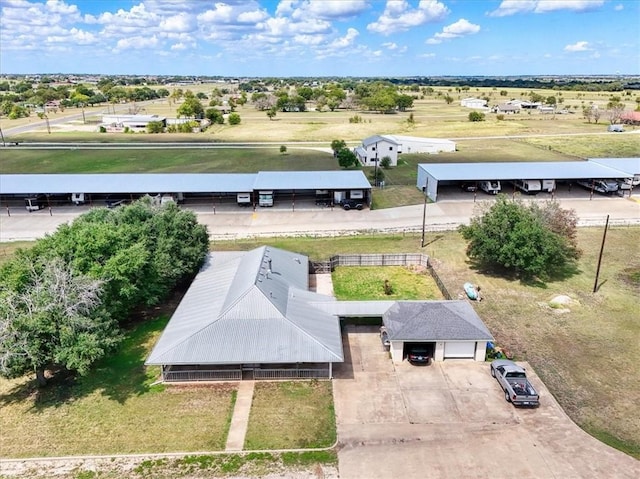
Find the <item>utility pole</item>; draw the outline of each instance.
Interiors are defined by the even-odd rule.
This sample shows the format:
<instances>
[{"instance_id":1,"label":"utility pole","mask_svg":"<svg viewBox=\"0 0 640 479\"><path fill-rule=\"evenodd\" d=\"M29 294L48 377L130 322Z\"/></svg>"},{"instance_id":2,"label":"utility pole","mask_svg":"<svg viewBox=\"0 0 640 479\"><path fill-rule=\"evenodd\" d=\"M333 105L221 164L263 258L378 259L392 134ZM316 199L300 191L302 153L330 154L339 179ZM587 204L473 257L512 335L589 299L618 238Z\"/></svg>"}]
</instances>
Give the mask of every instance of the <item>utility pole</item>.
<instances>
[{"instance_id":1,"label":"utility pole","mask_svg":"<svg viewBox=\"0 0 640 479\"><path fill-rule=\"evenodd\" d=\"M375 145L375 156L374 179L374 184L377 188L378 184L377 168L378 166L378 142L376 142Z\"/></svg>"},{"instance_id":2,"label":"utility pole","mask_svg":"<svg viewBox=\"0 0 640 479\"><path fill-rule=\"evenodd\" d=\"M608 225L609 219L609 215L607 215L604 232L603 235L602 242L597 265L595 281L593 291L593 293L596 293L598 288L598 283L599 275L603 253Z\"/></svg>"},{"instance_id":3,"label":"utility pole","mask_svg":"<svg viewBox=\"0 0 640 479\"><path fill-rule=\"evenodd\" d=\"M426 216L426 212L428 193L428 177L427 175L424 191L425 199L424 197L423 215L422 226L421 245L422 249L425 245L425 238Z\"/></svg>"}]
</instances>

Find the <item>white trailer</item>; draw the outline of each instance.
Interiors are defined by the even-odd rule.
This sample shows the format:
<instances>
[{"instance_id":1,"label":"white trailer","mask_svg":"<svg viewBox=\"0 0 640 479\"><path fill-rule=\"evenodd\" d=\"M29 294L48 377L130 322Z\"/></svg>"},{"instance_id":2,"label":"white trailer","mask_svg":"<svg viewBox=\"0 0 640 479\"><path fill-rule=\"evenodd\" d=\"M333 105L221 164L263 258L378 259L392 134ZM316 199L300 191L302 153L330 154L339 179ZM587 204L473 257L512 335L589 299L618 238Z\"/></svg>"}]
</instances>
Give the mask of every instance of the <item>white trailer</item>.
<instances>
[{"instance_id":1,"label":"white trailer","mask_svg":"<svg viewBox=\"0 0 640 479\"><path fill-rule=\"evenodd\" d=\"M242 193L237 193L237 204L240 206L251 206L252 202L251 193L249 192L240 192Z\"/></svg>"},{"instance_id":2,"label":"white trailer","mask_svg":"<svg viewBox=\"0 0 640 479\"><path fill-rule=\"evenodd\" d=\"M488 181L480 181L479 184L480 189L486 192L486 193L495 195L499 193L501 190L501 186L500 181L496 180L492 180Z\"/></svg>"},{"instance_id":3,"label":"white trailer","mask_svg":"<svg viewBox=\"0 0 640 479\"><path fill-rule=\"evenodd\" d=\"M514 183L515 186L522 191L527 194L532 195L538 194L542 189L541 180L533 180L527 179L529 180L516 180Z\"/></svg>"},{"instance_id":4,"label":"white trailer","mask_svg":"<svg viewBox=\"0 0 640 479\"><path fill-rule=\"evenodd\" d=\"M542 191L546 192L551 193L556 190L556 183L554 179L545 179L540 181L542 181Z\"/></svg>"}]
</instances>

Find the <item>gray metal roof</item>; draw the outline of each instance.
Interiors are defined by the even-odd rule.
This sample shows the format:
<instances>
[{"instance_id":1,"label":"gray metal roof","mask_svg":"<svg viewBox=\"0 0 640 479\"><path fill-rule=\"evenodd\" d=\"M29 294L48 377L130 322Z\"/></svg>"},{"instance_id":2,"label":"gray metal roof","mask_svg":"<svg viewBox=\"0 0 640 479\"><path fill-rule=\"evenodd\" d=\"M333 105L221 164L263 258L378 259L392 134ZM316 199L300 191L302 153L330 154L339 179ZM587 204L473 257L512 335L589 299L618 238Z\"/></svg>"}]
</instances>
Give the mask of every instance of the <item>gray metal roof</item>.
<instances>
[{"instance_id":1,"label":"gray metal roof","mask_svg":"<svg viewBox=\"0 0 640 479\"><path fill-rule=\"evenodd\" d=\"M329 189L370 189L371 185L369 181L361 170L354 170L352 171L262 171L258 173L254 186L254 190L270 190L289 189L294 190Z\"/></svg>"},{"instance_id":2,"label":"gray metal roof","mask_svg":"<svg viewBox=\"0 0 640 479\"><path fill-rule=\"evenodd\" d=\"M171 173L129 174L122 173L114 174L6 174L0 175L0 194L33 194L38 193L51 194L88 193L169 193L173 192L194 193L230 193L251 191L261 189L286 190L319 189L370 189L371 185L362 171L309 171L297 172L281 171L250 173L191 173L185 174Z\"/></svg>"},{"instance_id":3,"label":"gray metal roof","mask_svg":"<svg viewBox=\"0 0 640 479\"><path fill-rule=\"evenodd\" d=\"M308 257L270 247L263 247L247 252L211 252L204 266L193 282L148 358L146 364L174 365L181 364L291 363L298 362L343 362L343 353L341 335L338 318L314 306L326 302L335 302L334 298L307 291L308 283Z\"/></svg>"},{"instance_id":4,"label":"gray metal roof","mask_svg":"<svg viewBox=\"0 0 640 479\"><path fill-rule=\"evenodd\" d=\"M393 305L395 304L395 301L389 301L380 300L376 301L344 301L326 302L321 304L317 304L316 307L328 313L341 317L382 317L385 312Z\"/></svg>"},{"instance_id":5,"label":"gray metal roof","mask_svg":"<svg viewBox=\"0 0 640 479\"><path fill-rule=\"evenodd\" d=\"M0 175L0 194L30 194L34 193L53 194L84 193L158 193L181 192L201 193L216 192L233 192L252 191L256 174L206 174L202 173L182 174L161 173L143 174L130 174L118 173L116 174L10 174Z\"/></svg>"},{"instance_id":6,"label":"gray metal roof","mask_svg":"<svg viewBox=\"0 0 640 479\"><path fill-rule=\"evenodd\" d=\"M523 179L567 179L590 178L620 178L634 176L619 169L596 162L599 160L580 160L578 161L550 162L515 162L449 163L419 164L419 167L427 172L434 178L440 181L445 180L500 180Z\"/></svg>"},{"instance_id":7,"label":"gray metal roof","mask_svg":"<svg viewBox=\"0 0 640 479\"><path fill-rule=\"evenodd\" d=\"M373 135L362 140L362 145L365 147L381 142L385 142L398 145L399 143L393 138L389 136L381 135Z\"/></svg>"},{"instance_id":8,"label":"gray metal roof","mask_svg":"<svg viewBox=\"0 0 640 479\"><path fill-rule=\"evenodd\" d=\"M622 171L626 173L631 176L640 175L640 158L636 157L637 158L593 158L588 160L593 162Z\"/></svg>"},{"instance_id":9,"label":"gray metal roof","mask_svg":"<svg viewBox=\"0 0 640 479\"><path fill-rule=\"evenodd\" d=\"M400 301L391 306L382 318L387 329L390 340L419 341L437 341L474 340L478 341L493 340L492 336L474 309L467 301L457 300L453 301Z\"/></svg>"}]
</instances>

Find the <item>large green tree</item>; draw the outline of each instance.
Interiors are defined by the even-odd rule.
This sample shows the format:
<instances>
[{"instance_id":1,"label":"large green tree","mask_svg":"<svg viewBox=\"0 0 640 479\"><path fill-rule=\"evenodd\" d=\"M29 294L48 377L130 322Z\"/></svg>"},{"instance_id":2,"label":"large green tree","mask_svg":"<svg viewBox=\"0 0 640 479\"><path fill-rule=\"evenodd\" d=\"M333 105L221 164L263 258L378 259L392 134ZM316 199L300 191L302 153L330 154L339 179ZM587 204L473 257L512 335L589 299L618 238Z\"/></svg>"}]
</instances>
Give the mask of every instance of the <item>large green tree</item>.
<instances>
[{"instance_id":1,"label":"large green tree","mask_svg":"<svg viewBox=\"0 0 640 479\"><path fill-rule=\"evenodd\" d=\"M30 372L35 372L38 384L42 386L46 384L45 369L61 368L85 375L93 363L105 355L119 340L117 326L106 310L101 300L101 294L104 281L92 278L87 275L75 273L59 258L33 258L28 254L19 254L13 261L5 265L0 272L0 376L15 377Z\"/></svg>"},{"instance_id":2,"label":"large green tree","mask_svg":"<svg viewBox=\"0 0 640 479\"><path fill-rule=\"evenodd\" d=\"M120 322L126 321L134 308L141 306L152 306L162 300L179 283L197 272L204 259L209 246L206 226L198 224L195 214L170 203L157 207L149 197L116 209L96 208L82 215L69 225L62 225L55 233L40 240L33 248L33 254L44 257L59 256L77 272L104 281L103 298L114 318Z\"/></svg>"},{"instance_id":3,"label":"large green tree","mask_svg":"<svg viewBox=\"0 0 640 479\"><path fill-rule=\"evenodd\" d=\"M458 228L468 242L467 253L470 258L477 261L481 267L506 270L524 279L549 279L579 257L580 253L575 243L575 212L560 209L553 201L543 206L532 204L528 206L521 202L509 200L506 196L500 195L495 202L481 214L473 217L469 225L463 225Z\"/></svg>"}]
</instances>

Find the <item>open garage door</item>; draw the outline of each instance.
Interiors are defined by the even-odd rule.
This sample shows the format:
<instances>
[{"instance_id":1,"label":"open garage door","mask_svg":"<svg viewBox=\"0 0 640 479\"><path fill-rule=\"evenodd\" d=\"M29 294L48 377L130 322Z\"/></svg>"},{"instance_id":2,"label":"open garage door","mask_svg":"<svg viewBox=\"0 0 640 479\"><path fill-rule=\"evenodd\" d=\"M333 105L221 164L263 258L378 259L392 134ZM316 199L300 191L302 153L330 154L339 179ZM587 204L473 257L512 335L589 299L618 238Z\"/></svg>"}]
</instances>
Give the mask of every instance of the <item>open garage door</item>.
<instances>
[{"instance_id":1,"label":"open garage door","mask_svg":"<svg viewBox=\"0 0 640 479\"><path fill-rule=\"evenodd\" d=\"M473 359L475 356L475 352L476 342L446 342L444 350L444 359L463 358L469 358Z\"/></svg>"}]
</instances>

